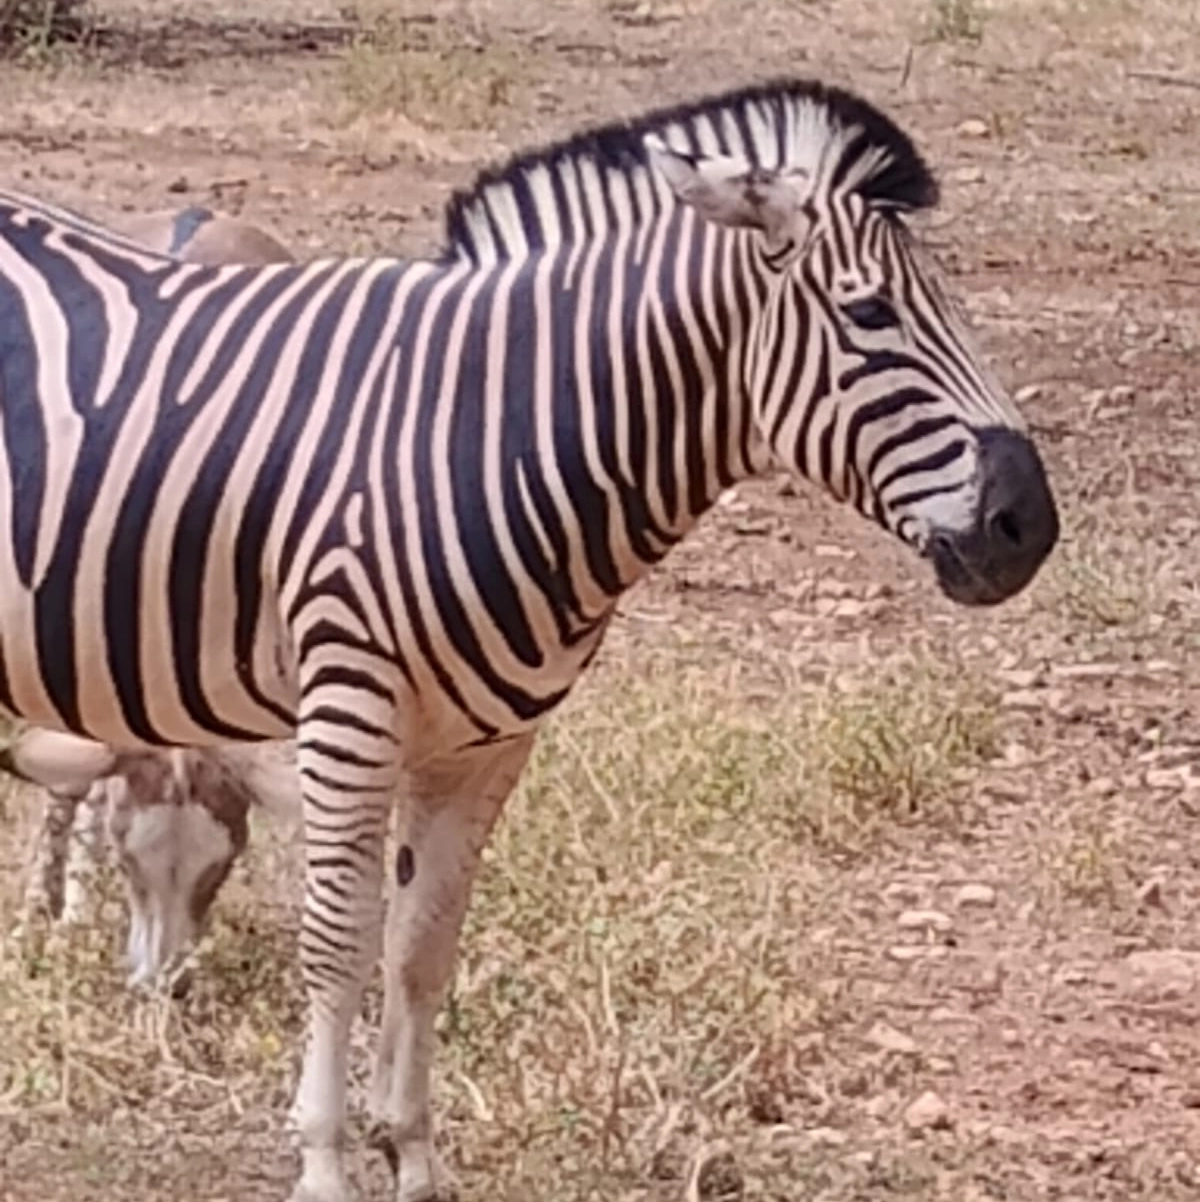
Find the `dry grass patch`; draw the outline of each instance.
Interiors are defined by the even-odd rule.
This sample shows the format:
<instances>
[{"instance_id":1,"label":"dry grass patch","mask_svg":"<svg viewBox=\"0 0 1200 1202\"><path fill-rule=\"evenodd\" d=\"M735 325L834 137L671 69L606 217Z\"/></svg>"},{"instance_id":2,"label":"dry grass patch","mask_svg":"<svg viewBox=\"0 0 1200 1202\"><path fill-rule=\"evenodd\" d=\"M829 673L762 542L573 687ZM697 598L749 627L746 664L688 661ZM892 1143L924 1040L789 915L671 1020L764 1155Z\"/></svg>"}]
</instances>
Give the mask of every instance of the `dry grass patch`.
<instances>
[{"instance_id":1,"label":"dry grass patch","mask_svg":"<svg viewBox=\"0 0 1200 1202\"><path fill-rule=\"evenodd\" d=\"M1161 515L1135 499L1097 500L1067 515L1062 542L1046 568L1046 584L1037 590L1038 605L1049 611L1067 643L1119 657L1167 653L1173 645L1187 645L1200 617L1200 600L1191 557L1161 528Z\"/></svg>"},{"instance_id":2,"label":"dry grass patch","mask_svg":"<svg viewBox=\"0 0 1200 1202\"><path fill-rule=\"evenodd\" d=\"M981 0L931 0L925 20L926 35L929 40L937 42L960 42L977 43L982 40L985 20L985 13Z\"/></svg>"},{"instance_id":3,"label":"dry grass patch","mask_svg":"<svg viewBox=\"0 0 1200 1202\"><path fill-rule=\"evenodd\" d=\"M339 91L351 118L374 114L399 114L429 129L488 129L497 113L507 108L523 72L520 45L485 31L475 34L466 32L453 21L415 22L400 6L377 6L359 12L363 32L342 57L338 78Z\"/></svg>"},{"instance_id":4,"label":"dry grass patch","mask_svg":"<svg viewBox=\"0 0 1200 1202\"><path fill-rule=\"evenodd\" d=\"M663 655L633 670L613 664L592 676L548 730L491 846L471 915L453 1000L444 1022L454 1113L488 1117L492 1129L467 1123L460 1134L470 1157L488 1155L481 1141L524 1150L505 1173L533 1181L564 1157L609 1197L623 1176L683 1183L698 1149L720 1136L757 1149L775 1123L812 1124L829 1109L822 1087L825 1033L852 1019L845 966L809 934L818 923L830 853L863 855L892 822L946 819L992 743L991 714L973 687L941 666L900 664L832 693L767 684Z\"/></svg>"},{"instance_id":5,"label":"dry grass patch","mask_svg":"<svg viewBox=\"0 0 1200 1202\"><path fill-rule=\"evenodd\" d=\"M776 1197L773 1182L824 1184L845 1172L842 1153L815 1147L798 1134L856 1103L836 1098L838 1067L829 1042L858 1019L845 956L815 932L826 926L831 858L866 854L893 822L951 821L973 770L992 747L991 713L976 686L947 664L896 662L831 690L723 671L665 650L629 667L613 661L592 673L549 727L486 855L449 1003L441 1017L439 1109L452 1159L464 1176L503 1181L507 1197ZM293 950L297 882L280 859L276 824L263 822L229 892L221 899L192 990L180 1004L129 996L118 956L119 923L20 956L11 946L0 960L0 1021L8 1032L0 1062L0 1095L8 1109L46 1108L97 1121L111 1107L227 1108L230 1122L254 1108L284 1111L293 1082L304 1007ZM355 1065L359 1100L368 1065L362 1044ZM378 1014L379 988L371 989L367 1013Z\"/></svg>"},{"instance_id":6,"label":"dry grass patch","mask_svg":"<svg viewBox=\"0 0 1200 1202\"><path fill-rule=\"evenodd\" d=\"M1129 887L1131 876L1129 853L1120 824L1106 807L1099 807L1093 798L1086 803L1069 810L1039 835L1036 852L1040 867L1044 894L1051 910L1065 903L1080 903L1091 906L1115 904L1123 891Z\"/></svg>"},{"instance_id":7,"label":"dry grass patch","mask_svg":"<svg viewBox=\"0 0 1200 1202\"><path fill-rule=\"evenodd\" d=\"M74 44L83 40L90 25L86 0L0 0L0 56L8 54L24 58L41 56L55 46L64 43Z\"/></svg>"}]
</instances>

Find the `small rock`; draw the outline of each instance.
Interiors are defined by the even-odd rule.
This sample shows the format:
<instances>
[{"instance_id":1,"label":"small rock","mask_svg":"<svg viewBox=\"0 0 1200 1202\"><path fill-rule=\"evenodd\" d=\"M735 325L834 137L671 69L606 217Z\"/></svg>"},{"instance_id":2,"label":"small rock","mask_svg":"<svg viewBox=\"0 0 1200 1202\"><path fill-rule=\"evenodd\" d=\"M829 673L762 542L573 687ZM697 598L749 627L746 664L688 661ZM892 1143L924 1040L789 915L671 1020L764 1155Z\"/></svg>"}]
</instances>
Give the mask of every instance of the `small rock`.
<instances>
[{"instance_id":1,"label":"small rock","mask_svg":"<svg viewBox=\"0 0 1200 1202\"><path fill-rule=\"evenodd\" d=\"M1044 683L1044 673L1038 669L1032 669L1012 668L999 673L1006 683L1019 690L1031 689L1040 684Z\"/></svg>"},{"instance_id":2,"label":"small rock","mask_svg":"<svg viewBox=\"0 0 1200 1202\"><path fill-rule=\"evenodd\" d=\"M942 912L934 910L907 910L898 915L897 922L901 929L910 930L918 930L922 929L944 933L950 931L953 925L950 917Z\"/></svg>"},{"instance_id":3,"label":"small rock","mask_svg":"<svg viewBox=\"0 0 1200 1202\"><path fill-rule=\"evenodd\" d=\"M1162 895L1161 882L1157 879L1150 879L1142 884L1137 891L1136 896L1138 904L1143 907L1165 909Z\"/></svg>"},{"instance_id":4,"label":"small rock","mask_svg":"<svg viewBox=\"0 0 1200 1202\"><path fill-rule=\"evenodd\" d=\"M1088 984L1092 979L1092 975L1087 969L1080 966L1067 966L1058 971L1055 976L1056 982L1063 985L1074 986Z\"/></svg>"},{"instance_id":5,"label":"small rock","mask_svg":"<svg viewBox=\"0 0 1200 1202\"><path fill-rule=\"evenodd\" d=\"M864 1107L868 1117L877 1120L885 1120L891 1112L893 1103L888 1095L882 1094L871 1098ZM1197 1108L1200 1108L1200 1101L1197 1101ZM1197 1094L1198 1099L1200 1099L1200 1094Z\"/></svg>"},{"instance_id":6,"label":"small rock","mask_svg":"<svg viewBox=\"0 0 1200 1202\"><path fill-rule=\"evenodd\" d=\"M983 171L979 166L973 165L968 165L957 168L953 173L957 182L966 184L982 182L983 178Z\"/></svg>"},{"instance_id":7,"label":"small rock","mask_svg":"<svg viewBox=\"0 0 1200 1202\"><path fill-rule=\"evenodd\" d=\"M1130 983L1136 991L1157 996L1190 996L1200 988L1200 953L1172 949L1134 952L1128 956L1125 963L1130 979Z\"/></svg>"},{"instance_id":8,"label":"small rock","mask_svg":"<svg viewBox=\"0 0 1200 1202\"><path fill-rule=\"evenodd\" d=\"M928 1021L940 1025L946 1025L975 1022L974 1018L950 1007L944 1006L936 1006L928 1013Z\"/></svg>"},{"instance_id":9,"label":"small rock","mask_svg":"<svg viewBox=\"0 0 1200 1202\"><path fill-rule=\"evenodd\" d=\"M888 884L882 893L885 899L911 905L920 901L924 893L924 889L918 883L903 881L895 881Z\"/></svg>"},{"instance_id":10,"label":"small rock","mask_svg":"<svg viewBox=\"0 0 1200 1202\"><path fill-rule=\"evenodd\" d=\"M926 1091L913 1101L904 1111L904 1123L911 1130L945 1130L953 1125L946 1103L934 1091Z\"/></svg>"},{"instance_id":11,"label":"small rock","mask_svg":"<svg viewBox=\"0 0 1200 1202\"><path fill-rule=\"evenodd\" d=\"M733 528L737 534L745 536L759 536L769 534L772 527L768 521L749 518L734 523Z\"/></svg>"},{"instance_id":12,"label":"small rock","mask_svg":"<svg viewBox=\"0 0 1200 1202\"><path fill-rule=\"evenodd\" d=\"M843 1146L848 1141L845 1133L829 1127L818 1127L807 1130L807 1136L811 1142L819 1146Z\"/></svg>"},{"instance_id":13,"label":"small rock","mask_svg":"<svg viewBox=\"0 0 1200 1202\"><path fill-rule=\"evenodd\" d=\"M956 132L965 137L979 138L988 137L990 130L988 124L980 118L971 118L961 122Z\"/></svg>"},{"instance_id":14,"label":"small rock","mask_svg":"<svg viewBox=\"0 0 1200 1202\"><path fill-rule=\"evenodd\" d=\"M930 1057L927 1063L928 1070L939 1075L950 1075L956 1071L956 1067L953 1061L943 1057Z\"/></svg>"},{"instance_id":15,"label":"small rock","mask_svg":"<svg viewBox=\"0 0 1200 1202\"><path fill-rule=\"evenodd\" d=\"M179 194L188 192L190 188L189 182L185 176L179 176L166 185L166 192L173 194Z\"/></svg>"},{"instance_id":16,"label":"small rock","mask_svg":"<svg viewBox=\"0 0 1200 1202\"><path fill-rule=\"evenodd\" d=\"M853 618L861 616L868 608L868 603L852 598L848 598L835 603L832 612L833 616Z\"/></svg>"},{"instance_id":17,"label":"small rock","mask_svg":"<svg viewBox=\"0 0 1200 1202\"><path fill-rule=\"evenodd\" d=\"M885 1023L880 1022L875 1024L867 1034L867 1040L882 1051L895 1053L903 1055L915 1055L918 1049L915 1040Z\"/></svg>"},{"instance_id":18,"label":"small rock","mask_svg":"<svg viewBox=\"0 0 1200 1202\"><path fill-rule=\"evenodd\" d=\"M1150 769L1145 774L1145 782L1148 788L1156 790L1166 790L1171 791L1184 788L1183 768L1170 768L1168 769Z\"/></svg>"},{"instance_id":19,"label":"small rock","mask_svg":"<svg viewBox=\"0 0 1200 1202\"><path fill-rule=\"evenodd\" d=\"M959 908L975 907L980 908L989 908L994 906L996 902L996 892L992 887L981 883L970 883L962 886L958 891L955 898L955 905Z\"/></svg>"},{"instance_id":20,"label":"small rock","mask_svg":"<svg viewBox=\"0 0 1200 1202\"><path fill-rule=\"evenodd\" d=\"M887 954L891 959L901 962L911 962L925 957L929 949L923 946L907 945L895 945L888 949Z\"/></svg>"}]
</instances>

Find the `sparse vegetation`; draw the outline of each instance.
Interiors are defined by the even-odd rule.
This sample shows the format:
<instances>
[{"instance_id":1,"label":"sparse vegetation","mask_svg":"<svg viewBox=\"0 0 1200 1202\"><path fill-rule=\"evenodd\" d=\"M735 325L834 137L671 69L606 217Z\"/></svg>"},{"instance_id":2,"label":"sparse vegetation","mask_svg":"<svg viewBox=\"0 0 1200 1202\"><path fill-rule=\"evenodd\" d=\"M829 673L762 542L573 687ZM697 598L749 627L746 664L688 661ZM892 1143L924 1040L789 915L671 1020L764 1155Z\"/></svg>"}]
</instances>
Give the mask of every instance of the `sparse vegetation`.
<instances>
[{"instance_id":1,"label":"sparse vegetation","mask_svg":"<svg viewBox=\"0 0 1200 1202\"><path fill-rule=\"evenodd\" d=\"M1139 534L1144 520L1136 505L1125 502L1093 502L1082 516L1072 519L1055 560L1048 566L1046 586L1041 596L1068 639L1115 653L1141 654L1156 640L1185 641L1200 614L1200 600L1191 563L1156 530L1148 535Z\"/></svg>"},{"instance_id":2,"label":"sparse vegetation","mask_svg":"<svg viewBox=\"0 0 1200 1202\"><path fill-rule=\"evenodd\" d=\"M87 25L86 12L88 0L0 0L0 55L9 54L24 56L43 53L56 44L78 42L84 35Z\"/></svg>"},{"instance_id":3,"label":"sparse vegetation","mask_svg":"<svg viewBox=\"0 0 1200 1202\"><path fill-rule=\"evenodd\" d=\"M963 682L936 665L897 664L822 701L822 690L771 686L660 653L634 666L598 670L549 728L491 846L471 915L451 1004L443 1016L449 1112L487 1112L487 1141L525 1149L531 1180L546 1157L562 1158L569 1144L591 1149L588 1173L598 1188L621 1172L685 1175L695 1131L715 1129L732 1107L790 1115L810 1109L803 1046L838 1016L845 993L821 951L801 937L823 908L812 887L813 861L828 849L863 853L894 823L942 817L967 768L991 748L990 718ZM140 1003L124 995L114 928L73 937L27 959L9 955L0 964L0 1017L9 1029L0 1092L25 1106L54 1102L84 1116L112 1104L145 1105L166 1087L209 1095L217 1082L240 1098L285 1083L303 1011L288 919L252 914L246 898L224 902L188 1000L175 1010L162 998ZM262 889L265 863L258 852L238 874ZM466 1123L459 1136L470 1144L482 1136Z\"/></svg>"},{"instance_id":4,"label":"sparse vegetation","mask_svg":"<svg viewBox=\"0 0 1200 1202\"><path fill-rule=\"evenodd\" d=\"M947 813L976 769L997 751L994 701L981 681L938 665L924 665L874 678L869 686L837 690L819 703L817 720L807 742L825 805L806 820L822 838L844 843L849 832L875 833L916 816L934 819Z\"/></svg>"},{"instance_id":5,"label":"sparse vegetation","mask_svg":"<svg viewBox=\"0 0 1200 1202\"><path fill-rule=\"evenodd\" d=\"M984 30L984 12L980 0L932 0L927 18L927 36L934 41L961 42L977 43L982 39Z\"/></svg>"},{"instance_id":6,"label":"sparse vegetation","mask_svg":"<svg viewBox=\"0 0 1200 1202\"><path fill-rule=\"evenodd\" d=\"M358 13L363 32L344 53L340 67L340 90L351 115L398 113L423 126L434 128L475 128L488 125L492 117L510 103L515 82L521 77L519 49L485 30L473 33L451 23L415 23L391 6L380 6Z\"/></svg>"},{"instance_id":7,"label":"sparse vegetation","mask_svg":"<svg viewBox=\"0 0 1200 1202\"><path fill-rule=\"evenodd\" d=\"M1052 900L1091 904L1113 903L1127 878L1127 870L1119 832L1114 826L1111 815L1088 808L1070 814L1048 832L1040 848L1045 883Z\"/></svg>"}]
</instances>

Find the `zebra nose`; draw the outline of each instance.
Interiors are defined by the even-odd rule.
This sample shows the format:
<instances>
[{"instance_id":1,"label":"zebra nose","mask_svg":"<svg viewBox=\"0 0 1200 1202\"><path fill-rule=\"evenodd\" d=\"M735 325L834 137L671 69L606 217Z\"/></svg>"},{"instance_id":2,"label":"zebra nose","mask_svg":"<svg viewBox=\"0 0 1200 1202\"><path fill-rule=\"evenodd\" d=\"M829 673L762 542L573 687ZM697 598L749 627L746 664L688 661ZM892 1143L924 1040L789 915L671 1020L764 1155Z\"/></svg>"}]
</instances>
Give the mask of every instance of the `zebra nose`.
<instances>
[{"instance_id":1,"label":"zebra nose","mask_svg":"<svg viewBox=\"0 0 1200 1202\"><path fill-rule=\"evenodd\" d=\"M1055 502L1040 455L1026 436L1010 429L988 428L978 433L980 493L976 521L967 531L935 531L929 549L943 592L960 603L972 605L995 605L1019 593L1033 578L1059 538L1059 521Z\"/></svg>"},{"instance_id":2,"label":"zebra nose","mask_svg":"<svg viewBox=\"0 0 1200 1202\"><path fill-rule=\"evenodd\" d=\"M982 506L981 552L985 567L990 566L995 574L1012 580L1015 591L1029 581L1055 545L1059 536L1059 519L1055 502L1041 457L1027 436L1012 429L990 428L982 431L979 436Z\"/></svg>"},{"instance_id":3,"label":"zebra nose","mask_svg":"<svg viewBox=\"0 0 1200 1202\"><path fill-rule=\"evenodd\" d=\"M987 520L989 538L998 546L1009 545L1015 549L1020 548L1024 535L1021 517L1015 509L1003 508L991 514Z\"/></svg>"}]
</instances>

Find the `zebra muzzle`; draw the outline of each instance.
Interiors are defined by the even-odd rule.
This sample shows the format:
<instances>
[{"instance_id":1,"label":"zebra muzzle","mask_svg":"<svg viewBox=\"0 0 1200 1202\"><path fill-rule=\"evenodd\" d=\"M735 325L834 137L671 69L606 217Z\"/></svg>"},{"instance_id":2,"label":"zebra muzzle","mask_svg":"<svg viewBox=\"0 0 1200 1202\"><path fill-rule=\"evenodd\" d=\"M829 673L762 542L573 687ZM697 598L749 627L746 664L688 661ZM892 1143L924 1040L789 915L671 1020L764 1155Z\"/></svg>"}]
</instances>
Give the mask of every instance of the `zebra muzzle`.
<instances>
[{"instance_id":1,"label":"zebra muzzle","mask_svg":"<svg viewBox=\"0 0 1200 1202\"><path fill-rule=\"evenodd\" d=\"M933 562L941 590L954 601L970 605L996 605L1015 596L1031 582L1058 540L1060 529L1057 509L1042 459L1030 439L1018 431L992 427L979 433L980 469L980 499L975 524L965 531L932 530L926 552Z\"/></svg>"}]
</instances>

